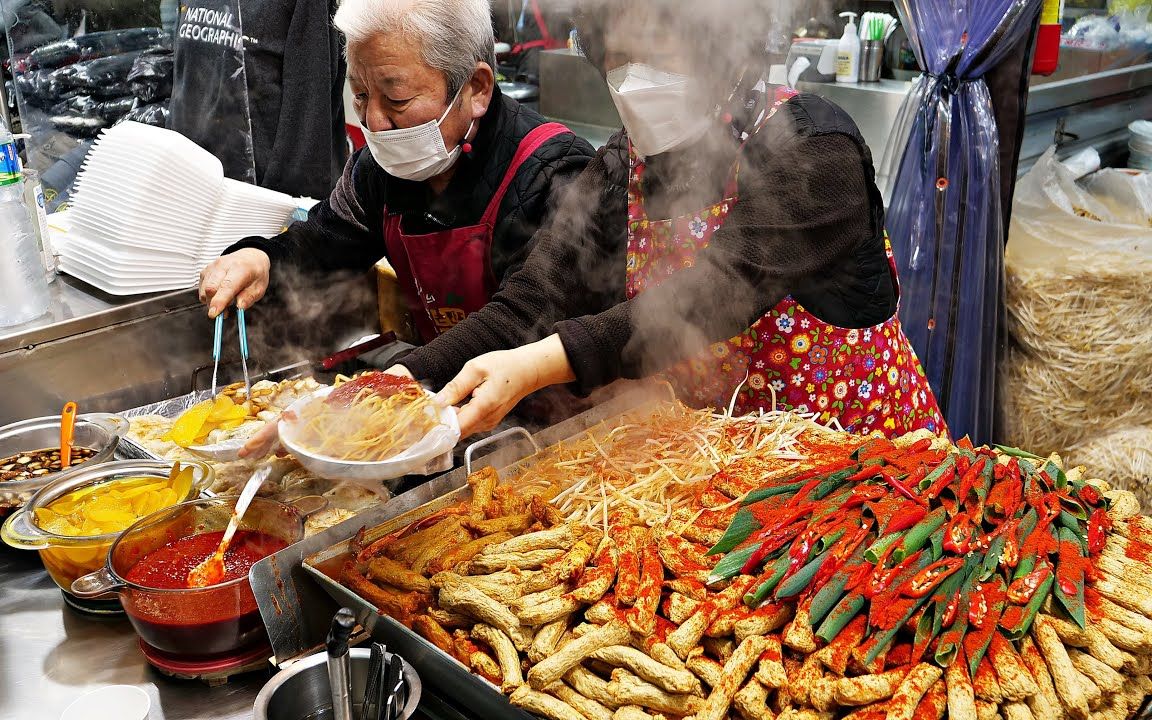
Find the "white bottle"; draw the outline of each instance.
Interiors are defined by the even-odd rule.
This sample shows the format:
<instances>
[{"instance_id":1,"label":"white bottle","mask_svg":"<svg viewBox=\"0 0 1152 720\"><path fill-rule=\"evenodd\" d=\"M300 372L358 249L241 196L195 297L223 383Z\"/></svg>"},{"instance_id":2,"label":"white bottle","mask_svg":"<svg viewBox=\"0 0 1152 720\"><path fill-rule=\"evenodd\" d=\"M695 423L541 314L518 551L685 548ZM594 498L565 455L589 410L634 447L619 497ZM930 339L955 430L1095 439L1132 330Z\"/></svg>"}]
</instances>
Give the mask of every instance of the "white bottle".
<instances>
[{"instance_id":1,"label":"white bottle","mask_svg":"<svg viewBox=\"0 0 1152 720\"><path fill-rule=\"evenodd\" d=\"M38 318L47 312L49 304L48 286L29 214L23 199L23 185L12 136L0 122L0 327L16 325Z\"/></svg>"},{"instance_id":2,"label":"white bottle","mask_svg":"<svg viewBox=\"0 0 1152 720\"><path fill-rule=\"evenodd\" d=\"M861 50L861 43L856 23L857 14L853 12L841 12L839 17L848 17L848 21L843 35L838 44L836 68L836 82L841 83L859 83L859 74Z\"/></svg>"}]
</instances>

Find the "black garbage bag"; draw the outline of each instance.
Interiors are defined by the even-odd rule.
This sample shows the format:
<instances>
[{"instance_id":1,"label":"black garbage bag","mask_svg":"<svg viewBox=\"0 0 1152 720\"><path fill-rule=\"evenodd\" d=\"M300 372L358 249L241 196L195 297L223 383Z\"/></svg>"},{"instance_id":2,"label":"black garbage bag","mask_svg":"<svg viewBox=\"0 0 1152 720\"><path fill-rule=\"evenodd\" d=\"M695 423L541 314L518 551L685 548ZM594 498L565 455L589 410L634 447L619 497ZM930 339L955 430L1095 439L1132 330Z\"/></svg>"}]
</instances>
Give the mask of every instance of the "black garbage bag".
<instances>
[{"instance_id":1,"label":"black garbage bag","mask_svg":"<svg viewBox=\"0 0 1152 720\"><path fill-rule=\"evenodd\" d=\"M127 95L132 93L128 78L135 62L142 55L142 51L134 51L86 61L78 62L54 71L58 83L65 91L74 90L86 94L107 98Z\"/></svg>"},{"instance_id":2,"label":"black garbage bag","mask_svg":"<svg viewBox=\"0 0 1152 720\"><path fill-rule=\"evenodd\" d=\"M139 106L125 114L117 123L129 121L133 121L155 126L160 127L167 127L169 120L169 102L166 100L161 102Z\"/></svg>"},{"instance_id":3,"label":"black garbage bag","mask_svg":"<svg viewBox=\"0 0 1152 720\"><path fill-rule=\"evenodd\" d=\"M132 93L144 103L153 103L170 97L172 92L174 65L174 57L171 51L148 51L136 59L127 77Z\"/></svg>"},{"instance_id":4,"label":"black garbage bag","mask_svg":"<svg viewBox=\"0 0 1152 720\"><path fill-rule=\"evenodd\" d=\"M159 47L171 49L172 36L160 28L134 28L90 33L45 45L31 52L26 61L26 67L31 70L40 69L54 69L75 63L130 52Z\"/></svg>"},{"instance_id":5,"label":"black garbage bag","mask_svg":"<svg viewBox=\"0 0 1152 720\"><path fill-rule=\"evenodd\" d=\"M68 87L62 84L56 74L57 70L47 69L40 69L16 74L14 80L15 87L20 96L30 105L42 109L47 109L76 93Z\"/></svg>"}]
</instances>

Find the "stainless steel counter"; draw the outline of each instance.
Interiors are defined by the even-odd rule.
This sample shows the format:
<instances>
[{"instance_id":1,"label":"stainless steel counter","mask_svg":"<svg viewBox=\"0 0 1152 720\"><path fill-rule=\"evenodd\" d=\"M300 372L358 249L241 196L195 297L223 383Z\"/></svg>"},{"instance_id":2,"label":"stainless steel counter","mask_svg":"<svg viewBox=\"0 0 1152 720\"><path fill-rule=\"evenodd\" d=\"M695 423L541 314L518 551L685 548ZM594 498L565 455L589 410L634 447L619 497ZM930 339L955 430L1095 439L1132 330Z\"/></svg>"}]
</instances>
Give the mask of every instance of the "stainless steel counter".
<instances>
[{"instance_id":1,"label":"stainless steel counter","mask_svg":"<svg viewBox=\"0 0 1152 720\"><path fill-rule=\"evenodd\" d=\"M0 328L0 354L99 329L111 325L127 322L148 316L195 306L198 302L195 291L191 289L137 296L119 297L106 294L67 275L62 275L50 285L51 303L48 314L31 322L15 326Z\"/></svg>"},{"instance_id":2,"label":"stainless steel counter","mask_svg":"<svg viewBox=\"0 0 1152 720\"><path fill-rule=\"evenodd\" d=\"M115 684L135 685L149 694L153 705L148 720L246 720L252 717L252 703L267 677L259 672L233 679L226 685L211 688L199 681L179 681L165 677L149 667L137 648L135 635L126 619L90 619L65 606L59 589L46 574L36 553L20 551L0 545L0 720L57 720L65 708L76 698L99 687Z\"/></svg>"}]
</instances>

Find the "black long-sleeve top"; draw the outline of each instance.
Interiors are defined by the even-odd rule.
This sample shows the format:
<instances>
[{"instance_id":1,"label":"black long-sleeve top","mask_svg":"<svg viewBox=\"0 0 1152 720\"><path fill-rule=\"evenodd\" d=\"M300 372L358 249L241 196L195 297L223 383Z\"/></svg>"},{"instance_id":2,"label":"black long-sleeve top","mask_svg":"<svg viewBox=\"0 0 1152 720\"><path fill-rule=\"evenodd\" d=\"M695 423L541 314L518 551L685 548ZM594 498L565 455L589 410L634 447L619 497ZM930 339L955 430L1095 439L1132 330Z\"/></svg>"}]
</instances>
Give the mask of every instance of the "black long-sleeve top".
<instances>
[{"instance_id":1,"label":"black long-sleeve top","mask_svg":"<svg viewBox=\"0 0 1152 720\"><path fill-rule=\"evenodd\" d=\"M545 121L540 115L501 94L497 87L487 113L481 118L471 153L462 155L444 192L434 195L425 183L405 180L388 175L365 148L350 158L334 191L311 211L307 221L295 224L274 238L249 237L227 248L225 254L244 248L257 248L270 255L273 286L292 280L294 270L314 275L342 271L366 271L387 254L383 235L384 211L401 213L404 232L420 234L473 225L479 221L509 167L523 137ZM522 264L537 230L556 209L565 188L576 179L594 155L589 143L568 132L547 141L521 164L498 209L491 251L492 271L501 282Z\"/></svg>"},{"instance_id":2,"label":"black long-sleeve top","mask_svg":"<svg viewBox=\"0 0 1152 720\"><path fill-rule=\"evenodd\" d=\"M884 321L895 312L896 292L884 250L883 202L875 183L871 155L855 124L842 109L817 96L801 95L789 100L741 149L729 136L704 138L697 147L649 159L643 189L650 218L665 218L694 212L720 200L731 169L738 159L738 200L708 248L698 254L695 264L629 301L625 295L628 157L626 136L619 134L603 148L577 181L551 227L540 232L525 263L488 305L439 338L407 356L402 363L418 377L442 383L452 378L469 359L490 351L512 348L558 332L577 378L577 389L584 393L618 378L644 377L704 349L708 344L736 335L789 294L825 322L846 327L867 327Z\"/></svg>"}]
</instances>

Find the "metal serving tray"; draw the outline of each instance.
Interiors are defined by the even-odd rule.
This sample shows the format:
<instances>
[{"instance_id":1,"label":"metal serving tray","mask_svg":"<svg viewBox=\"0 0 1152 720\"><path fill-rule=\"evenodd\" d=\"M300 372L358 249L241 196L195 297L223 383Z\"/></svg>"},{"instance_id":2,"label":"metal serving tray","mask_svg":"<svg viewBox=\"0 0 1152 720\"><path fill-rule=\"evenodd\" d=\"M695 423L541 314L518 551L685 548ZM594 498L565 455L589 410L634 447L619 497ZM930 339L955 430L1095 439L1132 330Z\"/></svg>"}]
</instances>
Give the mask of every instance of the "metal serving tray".
<instances>
[{"instance_id":1,"label":"metal serving tray","mask_svg":"<svg viewBox=\"0 0 1152 720\"><path fill-rule=\"evenodd\" d=\"M350 539L362 528L370 528L366 540L372 541L453 504L466 501L472 492L466 483L470 471L493 466L503 477L513 472L538 449L581 436L586 430L651 404L655 394L649 389L629 391L584 413L533 435L517 428L468 448L468 465L455 470L257 563L249 574L273 647L275 663L285 665L322 647L333 613L341 606L354 610L363 627L415 666L425 684L479 718L504 717L528 720L534 716L511 706L498 688L470 672L466 667L393 619L380 614L375 606L338 583L324 572L325 566L337 569L349 551ZM470 457L483 446L504 438L511 441L474 460Z\"/></svg>"}]
</instances>

